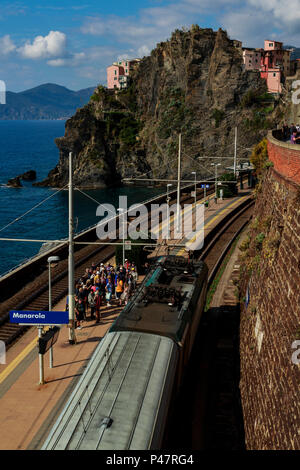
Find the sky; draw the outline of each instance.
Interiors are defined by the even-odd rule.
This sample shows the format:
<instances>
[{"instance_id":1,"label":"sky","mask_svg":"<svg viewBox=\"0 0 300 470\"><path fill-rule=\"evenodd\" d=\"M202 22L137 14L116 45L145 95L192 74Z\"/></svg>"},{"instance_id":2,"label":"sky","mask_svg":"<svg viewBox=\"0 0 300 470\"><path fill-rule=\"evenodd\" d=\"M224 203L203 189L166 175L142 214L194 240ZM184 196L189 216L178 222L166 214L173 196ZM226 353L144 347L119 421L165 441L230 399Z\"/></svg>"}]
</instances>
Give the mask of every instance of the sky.
<instances>
[{"instance_id":1,"label":"sky","mask_svg":"<svg viewBox=\"0 0 300 470\"><path fill-rule=\"evenodd\" d=\"M175 29L189 28L194 23L204 28L225 29L231 39L243 40L243 46L254 47L263 47L263 39L274 39L300 48L300 0L190 0L116 0L112 2L100 0L58 0L50 2L46 0L38 0L14 1L0 0L0 79L5 81L7 90L18 92L46 83L56 83L73 90L77 90L106 83L106 67L114 61L124 58L134 58L148 56L157 43L167 40Z\"/></svg>"}]
</instances>

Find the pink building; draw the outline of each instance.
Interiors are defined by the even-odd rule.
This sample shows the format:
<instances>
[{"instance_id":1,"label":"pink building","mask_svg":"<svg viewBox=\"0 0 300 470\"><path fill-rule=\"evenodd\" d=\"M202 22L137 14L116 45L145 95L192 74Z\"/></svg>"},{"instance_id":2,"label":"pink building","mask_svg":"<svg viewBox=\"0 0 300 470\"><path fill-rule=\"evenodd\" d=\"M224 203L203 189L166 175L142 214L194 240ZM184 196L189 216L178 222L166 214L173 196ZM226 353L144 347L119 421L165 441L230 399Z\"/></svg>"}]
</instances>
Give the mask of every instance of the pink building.
<instances>
[{"instance_id":1,"label":"pink building","mask_svg":"<svg viewBox=\"0 0 300 470\"><path fill-rule=\"evenodd\" d=\"M243 58L245 70L259 70L261 65L261 49L243 48Z\"/></svg>"},{"instance_id":2,"label":"pink building","mask_svg":"<svg viewBox=\"0 0 300 470\"><path fill-rule=\"evenodd\" d=\"M290 61L291 51L283 48L283 43L269 40L265 40L264 45L264 52L261 63L262 71L266 71L270 68L279 68L283 72L284 76L290 75Z\"/></svg>"},{"instance_id":3,"label":"pink building","mask_svg":"<svg viewBox=\"0 0 300 470\"><path fill-rule=\"evenodd\" d=\"M127 88L129 81L130 73L132 69L141 59L132 59L130 60L123 60L115 62L111 66L107 67L107 88L110 89L118 89L118 90Z\"/></svg>"},{"instance_id":4,"label":"pink building","mask_svg":"<svg viewBox=\"0 0 300 470\"><path fill-rule=\"evenodd\" d=\"M245 70L259 70L261 73L261 77L266 80L269 92L278 94L282 92L282 84L285 78L291 74L291 60L290 62L291 51L283 48L283 43L281 42L269 40L264 40L264 49L259 49L243 48L243 61Z\"/></svg>"},{"instance_id":5,"label":"pink building","mask_svg":"<svg viewBox=\"0 0 300 470\"><path fill-rule=\"evenodd\" d=\"M261 77L265 79L267 83L268 91L270 93L280 94L282 91L282 73L281 69L278 67L276 68L268 68L263 71L261 71Z\"/></svg>"}]
</instances>

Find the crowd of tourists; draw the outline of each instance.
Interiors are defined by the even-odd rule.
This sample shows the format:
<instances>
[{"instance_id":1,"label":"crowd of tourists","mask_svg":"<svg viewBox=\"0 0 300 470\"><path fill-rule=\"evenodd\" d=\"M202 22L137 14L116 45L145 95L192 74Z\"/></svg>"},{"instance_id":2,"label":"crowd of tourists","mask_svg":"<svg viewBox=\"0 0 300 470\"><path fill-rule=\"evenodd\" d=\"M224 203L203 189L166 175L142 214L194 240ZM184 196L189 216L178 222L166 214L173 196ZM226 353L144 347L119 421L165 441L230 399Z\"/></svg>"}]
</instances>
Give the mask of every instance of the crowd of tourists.
<instances>
[{"instance_id":1,"label":"crowd of tourists","mask_svg":"<svg viewBox=\"0 0 300 470\"><path fill-rule=\"evenodd\" d=\"M81 329L82 321L93 320L98 324L101 320L101 312L105 306L110 307L126 305L136 288L138 279L138 273L134 262L131 262L126 259L123 265L113 266L109 263L105 265L102 263L98 265L93 264L90 268L87 268L83 276L77 282L75 288L75 306L76 328Z\"/></svg>"},{"instance_id":2,"label":"crowd of tourists","mask_svg":"<svg viewBox=\"0 0 300 470\"><path fill-rule=\"evenodd\" d=\"M284 141L288 141L293 144L300 144L300 126L299 124L295 125L293 122L290 127L286 124L283 125L282 130L283 137Z\"/></svg>"}]
</instances>

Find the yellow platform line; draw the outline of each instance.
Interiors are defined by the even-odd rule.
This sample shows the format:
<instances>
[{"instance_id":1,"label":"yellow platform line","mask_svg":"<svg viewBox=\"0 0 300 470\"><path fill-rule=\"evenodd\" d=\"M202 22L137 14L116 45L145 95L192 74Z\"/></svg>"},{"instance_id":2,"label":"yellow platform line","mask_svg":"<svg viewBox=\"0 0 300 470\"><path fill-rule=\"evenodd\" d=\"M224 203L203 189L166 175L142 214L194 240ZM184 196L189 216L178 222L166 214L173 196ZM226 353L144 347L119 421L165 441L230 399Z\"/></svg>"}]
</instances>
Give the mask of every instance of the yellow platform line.
<instances>
[{"instance_id":1,"label":"yellow platform line","mask_svg":"<svg viewBox=\"0 0 300 470\"><path fill-rule=\"evenodd\" d=\"M33 340L32 340L16 358L10 363L0 375L0 385L10 374L23 360L33 349L33 348L37 346L38 336Z\"/></svg>"},{"instance_id":2,"label":"yellow platform line","mask_svg":"<svg viewBox=\"0 0 300 470\"><path fill-rule=\"evenodd\" d=\"M154 227L152 231L153 234L160 234L164 228L168 225L168 221L164 221L166 222L160 222L158 226ZM189 214L195 206L195 203L194 203L187 205L190 207L186 208L182 208L181 211L181 218L185 217L183 216ZM203 203L208 200L213 198L215 193L212 195L209 196L211 197L200 199L202 200L197 201L196 205L202 204ZM170 219L170 228L172 223L173 223L176 216L175 217L175 213Z\"/></svg>"},{"instance_id":3,"label":"yellow platform line","mask_svg":"<svg viewBox=\"0 0 300 470\"><path fill-rule=\"evenodd\" d=\"M10 374L25 358L34 348L35 347L37 347L39 337L37 335L24 349L4 370L0 375L0 385ZM44 326L44 331L45 331L49 330L50 326Z\"/></svg>"},{"instance_id":4,"label":"yellow platform line","mask_svg":"<svg viewBox=\"0 0 300 470\"><path fill-rule=\"evenodd\" d=\"M232 208L239 203L242 198L246 196L243 196L239 198L231 204L225 208L221 211L214 217L208 222L205 225L204 223L204 228L200 229L194 237L186 244L186 248L182 248L178 253L177 255L180 256L184 253L190 244L194 243L198 235L202 230L207 228L217 219L223 214L231 208Z\"/></svg>"}]
</instances>

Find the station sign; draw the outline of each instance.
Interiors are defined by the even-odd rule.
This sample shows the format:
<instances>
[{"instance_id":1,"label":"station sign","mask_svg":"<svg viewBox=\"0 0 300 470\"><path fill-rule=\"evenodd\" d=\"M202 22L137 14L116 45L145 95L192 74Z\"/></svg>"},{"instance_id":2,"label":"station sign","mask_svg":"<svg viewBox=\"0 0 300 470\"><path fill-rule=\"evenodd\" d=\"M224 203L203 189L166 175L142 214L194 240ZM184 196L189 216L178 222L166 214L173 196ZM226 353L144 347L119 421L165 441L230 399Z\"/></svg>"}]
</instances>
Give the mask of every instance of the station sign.
<instances>
[{"instance_id":1,"label":"station sign","mask_svg":"<svg viewBox=\"0 0 300 470\"><path fill-rule=\"evenodd\" d=\"M10 311L9 315L10 319L10 323L15 323L23 325L36 325L34 326L42 325L40 326L49 325L60 325L69 323L69 312L65 311L59 312L61 311Z\"/></svg>"},{"instance_id":2,"label":"station sign","mask_svg":"<svg viewBox=\"0 0 300 470\"><path fill-rule=\"evenodd\" d=\"M204 189L209 189L210 187L210 185L208 184L201 184L201 188Z\"/></svg>"}]
</instances>

